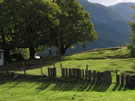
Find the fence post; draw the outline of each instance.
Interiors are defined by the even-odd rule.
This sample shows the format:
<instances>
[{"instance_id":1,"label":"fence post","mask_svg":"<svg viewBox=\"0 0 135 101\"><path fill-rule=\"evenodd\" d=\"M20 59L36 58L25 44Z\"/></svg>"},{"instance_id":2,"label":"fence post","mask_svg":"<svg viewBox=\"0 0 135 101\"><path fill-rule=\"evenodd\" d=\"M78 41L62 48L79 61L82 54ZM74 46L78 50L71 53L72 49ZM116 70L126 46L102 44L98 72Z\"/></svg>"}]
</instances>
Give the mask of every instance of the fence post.
<instances>
[{"instance_id":1,"label":"fence post","mask_svg":"<svg viewBox=\"0 0 135 101\"><path fill-rule=\"evenodd\" d=\"M73 76L75 79L76 74L75 76L75 69L73 67Z\"/></svg>"},{"instance_id":2,"label":"fence post","mask_svg":"<svg viewBox=\"0 0 135 101\"><path fill-rule=\"evenodd\" d=\"M60 63L61 72L61 76L63 76L63 68L62 70L63 66L62 68L62 63Z\"/></svg>"},{"instance_id":3,"label":"fence post","mask_svg":"<svg viewBox=\"0 0 135 101\"><path fill-rule=\"evenodd\" d=\"M116 85L119 85L120 83L120 76L118 75L116 75Z\"/></svg>"},{"instance_id":4,"label":"fence post","mask_svg":"<svg viewBox=\"0 0 135 101\"><path fill-rule=\"evenodd\" d=\"M111 71L108 71L109 77L109 84L113 83L112 82L112 78Z\"/></svg>"},{"instance_id":5,"label":"fence post","mask_svg":"<svg viewBox=\"0 0 135 101\"><path fill-rule=\"evenodd\" d=\"M79 70L79 79L83 78L82 77L82 72L80 68Z\"/></svg>"},{"instance_id":6,"label":"fence post","mask_svg":"<svg viewBox=\"0 0 135 101\"><path fill-rule=\"evenodd\" d=\"M82 69L82 79L84 79L84 69Z\"/></svg>"},{"instance_id":7,"label":"fence post","mask_svg":"<svg viewBox=\"0 0 135 101\"><path fill-rule=\"evenodd\" d=\"M97 82L96 81L96 71L94 69L93 74L93 83Z\"/></svg>"},{"instance_id":8,"label":"fence post","mask_svg":"<svg viewBox=\"0 0 135 101\"><path fill-rule=\"evenodd\" d=\"M69 69L69 78L73 77L72 76L72 72L70 71L72 71L70 67Z\"/></svg>"},{"instance_id":9,"label":"fence post","mask_svg":"<svg viewBox=\"0 0 135 101\"><path fill-rule=\"evenodd\" d=\"M56 67L54 67L53 70L53 77L56 77Z\"/></svg>"},{"instance_id":10,"label":"fence post","mask_svg":"<svg viewBox=\"0 0 135 101\"><path fill-rule=\"evenodd\" d=\"M41 75L43 75L42 64L41 66Z\"/></svg>"},{"instance_id":11,"label":"fence post","mask_svg":"<svg viewBox=\"0 0 135 101\"><path fill-rule=\"evenodd\" d=\"M87 81L88 77L88 63L86 66L85 74L85 78Z\"/></svg>"},{"instance_id":12,"label":"fence post","mask_svg":"<svg viewBox=\"0 0 135 101\"><path fill-rule=\"evenodd\" d=\"M25 63L24 61L23 64L24 75L26 75Z\"/></svg>"},{"instance_id":13,"label":"fence post","mask_svg":"<svg viewBox=\"0 0 135 101\"><path fill-rule=\"evenodd\" d=\"M124 74L122 74L121 77L121 86L124 86Z\"/></svg>"},{"instance_id":14,"label":"fence post","mask_svg":"<svg viewBox=\"0 0 135 101\"><path fill-rule=\"evenodd\" d=\"M129 87L129 75L127 75L126 78L126 87Z\"/></svg>"},{"instance_id":15,"label":"fence post","mask_svg":"<svg viewBox=\"0 0 135 101\"><path fill-rule=\"evenodd\" d=\"M92 78L91 70L88 70L88 79L91 83L91 76Z\"/></svg>"},{"instance_id":16,"label":"fence post","mask_svg":"<svg viewBox=\"0 0 135 101\"><path fill-rule=\"evenodd\" d=\"M62 75L63 74L62 76L64 79L65 75L65 68L62 68L62 73L63 71Z\"/></svg>"},{"instance_id":17,"label":"fence post","mask_svg":"<svg viewBox=\"0 0 135 101\"><path fill-rule=\"evenodd\" d=\"M48 68L48 76L49 78L51 74L50 73L50 68Z\"/></svg>"},{"instance_id":18,"label":"fence post","mask_svg":"<svg viewBox=\"0 0 135 101\"><path fill-rule=\"evenodd\" d=\"M98 83L100 83L100 72L97 72L97 76L96 81Z\"/></svg>"},{"instance_id":19,"label":"fence post","mask_svg":"<svg viewBox=\"0 0 135 101\"><path fill-rule=\"evenodd\" d=\"M66 69L66 76L68 79L68 69L66 67L65 71Z\"/></svg>"}]
</instances>

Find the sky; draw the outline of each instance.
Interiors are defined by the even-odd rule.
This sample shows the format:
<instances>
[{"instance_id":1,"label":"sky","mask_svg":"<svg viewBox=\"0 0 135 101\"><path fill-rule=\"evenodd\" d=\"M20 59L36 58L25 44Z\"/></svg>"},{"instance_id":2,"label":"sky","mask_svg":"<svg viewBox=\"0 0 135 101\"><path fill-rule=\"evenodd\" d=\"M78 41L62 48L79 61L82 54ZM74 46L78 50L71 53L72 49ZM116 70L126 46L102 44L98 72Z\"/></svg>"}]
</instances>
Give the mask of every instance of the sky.
<instances>
[{"instance_id":1,"label":"sky","mask_svg":"<svg viewBox=\"0 0 135 101\"><path fill-rule=\"evenodd\" d=\"M113 5L121 2L134 2L135 4L135 0L87 0L94 3L99 3L104 5L107 6Z\"/></svg>"}]
</instances>

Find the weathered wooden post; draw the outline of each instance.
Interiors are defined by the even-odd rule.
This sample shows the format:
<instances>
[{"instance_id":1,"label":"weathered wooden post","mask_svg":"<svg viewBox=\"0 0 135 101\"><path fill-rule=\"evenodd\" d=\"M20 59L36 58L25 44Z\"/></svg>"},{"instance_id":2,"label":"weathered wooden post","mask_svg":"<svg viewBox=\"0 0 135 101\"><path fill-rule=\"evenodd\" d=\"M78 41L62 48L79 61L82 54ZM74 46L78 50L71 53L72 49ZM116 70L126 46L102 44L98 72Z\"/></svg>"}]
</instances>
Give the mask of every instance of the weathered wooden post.
<instances>
[{"instance_id":1,"label":"weathered wooden post","mask_svg":"<svg viewBox=\"0 0 135 101\"><path fill-rule=\"evenodd\" d=\"M120 76L118 75L116 75L116 85L119 85L120 83Z\"/></svg>"},{"instance_id":2,"label":"weathered wooden post","mask_svg":"<svg viewBox=\"0 0 135 101\"><path fill-rule=\"evenodd\" d=\"M43 70L41 65L41 75L43 75Z\"/></svg>"},{"instance_id":3,"label":"weathered wooden post","mask_svg":"<svg viewBox=\"0 0 135 101\"><path fill-rule=\"evenodd\" d=\"M79 70L79 79L83 78L82 77L82 73L80 68Z\"/></svg>"},{"instance_id":4,"label":"weathered wooden post","mask_svg":"<svg viewBox=\"0 0 135 101\"><path fill-rule=\"evenodd\" d=\"M93 74L93 83L97 82L96 81L96 71L94 69Z\"/></svg>"},{"instance_id":5,"label":"weathered wooden post","mask_svg":"<svg viewBox=\"0 0 135 101\"><path fill-rule=\"evenodd\" d=\"M53 71L51 67L50 70L50 77L53 77Z\"/></svg>"},{"instance_id":6,"label":"weathered wooden post","mask_svg":"<svg viewBox=\"0 0 135 101\"><path fill-rule=\"evenodd\" d=\"M69 69L69 78L73 77L72 76L72 71L70 67Z\"/></svg>"},{"instance_id":7,"label":"weathered wooden post","mask_svg":"<svg viewBox=\"0 0 135 101\"><path fill-rule=\"evenodd\" d=\"M109 78L108 71L106 71L106 84L109 84Z\"/></svg>"},{"instance_id":8,"label":"weathered wooden post","mask_svg":"<svg viewBox=\"0 0 135 101\"><path fill-rule=\"evenodd\" d=\"M48 77L52 76L51 75L50 72L50 68L48 68Z\"/></svg>"},{"instance_id":9,"label":"weathered wooden post","mask_svg":"<svg viewBox=\"0 0 135 101\"><path fill-rule=\"evenodd\" d=\"M126 87L129 87L129 77L131 76L127 75L126 78Z\"/></svg>"},{"instance_id":10,"label":"weathered wooden post","mask_svg":"<svg viewBox=\"0 0 135 101\"><path fill-rule=\"evenodd\" d=\"M82 79L84 79L84 69L82 69Z\"/></svg>"},{"instance_id":11,"label":"weathered wooden post","mask_svg":"<svg viewBox=\"0 0 135 101\"><path fill-rule=\"evenodd\" d=\"M75 79L76 74L75 76L76 72L75 74L75 69L73 67L73 76Z\"/></svg>"},{"instance_id":12,"label":"weathered wooden post","mask_svg":"<svg viewBox=\"0 0 135 101\"><path fill-rule=\"evenodd\" d=\"M73 77L73 67L71 70L71 77Z\"/></svg>"},{"instance_id":13,"label":"weathered wooden post","mask_svg":"<svg viewBox=\"0 0 135 101\"><path fill-rule=\"evenodd\" d=\"M101 78L100 82L103 83L104 83L104 76L102 71L101 73L101 77L99 78Z\"/></svg>"},{"instance_id":14,"label":"weathered wooden post","mask_svg":"<svg viewBox=\"0 0 135 101\"><path fill-rule=\"evenodd\" d=\"M88 64L86 65L85 76L85 80L89 79L88 78Z\"/></svg>"},{"instance_id":15,"label":"weathered wooden post","mask_svg":"<svg viewBox=\"0 0 135 101\"><path fill-rule=\"evenodd\" d=\"M23 62L23 66L24 74L25 76L26 74L25 62Z\"/></svg>"},{"instance_id":16,"label":"weathered wooden post","mask_svg":"<svg viewBox=\"0 0 135 101\"><path fill-rule=\"evenodd\" d=\"M62 71L63 73L62 77L65 77L65 68L61 69L64 71Z\"/></svg>"},{"instance_id":17,"label":"weathered wooden post","mask_svg":"<svg viewBox=\"0 0 135 101\"><path fill-rule=\"evenodd\" d=\"M97 76L96 81L98 83L100 83L100 72L97 72Z\"/></svg>"},{"instance_id":18,"label":"weathered wooden post","mask_svg":"<svg viewBox=\"0 0 135 101\"><path fill-rule=\"evenodd\" d=\"M124 74L121 74L121 86L124 86Z\"/></svg>"},{"instance_id":19,"label":"weathered wooden post","mask_svg":"<svg viewBox=\"0 0 135 101\"><path fill-rule=\"evenodd\" d=\"M103 75L103 83L106 84L106 72L104 70Z\"/></svg>"},{"instance_id":20,"label":"weathered wooden post","mask_svg":"<svg viewBox=\"0 0 135 101\"><path fill-rule=\"evenodd\" d=\"M68 69L66 67L65 71L66 69L66 76L68 79Z\"/></svg>"},{"instance_id":21,"label":"weathered wooden post","mask_svg":"<svg viewBox=\"0 0 135 101\"><path fill-rule=\"evenodd\" d=\"M88 79L91 83L91 76L92 78L91 70L88 70Z\"/></svg>"},{"instance_id":22,"label":"weathered wooden post","mask_svg":"<svg viewBox=\"0 0 135 101\"><path fill-rule=\"evenodd\" d=\"M80 76L80 71L78 67L77 72L77 77L79 80Z\"/></svg>"},{"instance_id":23,"label":"weathered wooden post","mask_svg":"<svg viewBox=\"0 0 135 101\"><path fill-rule=\"evenodd\" d=\"M112 78L111 71L108 71L109 79L109 84L113 83L112 82Z\"/></svg>"},{"instance_id":24,"label":"weathered wooden post","mask_svg":"<svg viewBox=\"0 0 135 101\"><path fill-rule=\"evenodd\" d=\"M61 72L61 76L63 76L63 68L62 70L63 66L62 68L62 63L60 63Z\"/></svg>"},{"instance_id":25,"label":"weathered wooden post","mask_svg":"<svg viewBox=\"0 0 135 101\"><path fill-rule=\"evenodd\" d=\"M56 67L54 67L53 70L53 77L56 77Z\"/></svg>"}]
</instances>

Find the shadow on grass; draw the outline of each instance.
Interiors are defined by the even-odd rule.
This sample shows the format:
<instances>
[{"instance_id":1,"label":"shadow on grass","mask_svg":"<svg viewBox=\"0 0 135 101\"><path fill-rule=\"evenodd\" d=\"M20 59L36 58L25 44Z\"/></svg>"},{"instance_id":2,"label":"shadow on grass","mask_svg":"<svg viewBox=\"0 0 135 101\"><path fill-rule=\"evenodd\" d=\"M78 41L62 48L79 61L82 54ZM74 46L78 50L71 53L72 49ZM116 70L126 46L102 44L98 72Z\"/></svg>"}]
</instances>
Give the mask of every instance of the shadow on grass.
<instances>
[{"instance_id":1,"label":"shadow on grass","mask_svg":"<svg viewBox=\"0 0 135 101\"><path fill-rule=\"evenodd\" d=\"M50 78L47 78L47 79L43 81L41 85L36 89L40 90L44 90L52 84L54 84L54 85L51 89L51 90L56 91L79 91L77 92L86 91L91 91L104 92L108 89L110 85L104 84L91 83L91 82L83 80L79 80L71 79L67 81L68 80L56 79L50 80Z\"/></svg>"},{"instance_id":2,"label":"shadow on grass","mask_svg":"<svg viewBox=\"0 0 135 101\"><path fill-rule=\"evenodd\" d=\"M14 84L7 89L8 90L9 90L15 87L19 84L23 82L29 82L34 84L39 83L41 84L36 88L39 92L40 92L40 91L48 89L48 88L54 91L79 91L77 92L86 91L90 91L103 92L107 91L110 86L109 84L99 83L95 83L85 80L77 80L73 78L69 79L71 78L49 78L45 76L39 76L27 75L17 74L15 75L14 73L13 77L11 74L10 76L4 75L0 75L1 80L0 81L0 85L2 85L6 83L12 83ZM111 90L114 91L125 91L128 89L124 86L118 85L114 85L113 89ZM35 85L31 85L31 87L29 88L31 88ZM54 84L53 85L53 86L50 85Z\"/></svg>"},{"instance_id":3,"label":"shadow on grass","mask_svg":"<svg viewBox=\"0 0 135 101\"><path fill-rule=\"evenodd\" d=\"M126 85L115 84L115 85L112 90L113 91L125 91L129 90L128 86L127 88Z\"/></svg>"}]
</instances>

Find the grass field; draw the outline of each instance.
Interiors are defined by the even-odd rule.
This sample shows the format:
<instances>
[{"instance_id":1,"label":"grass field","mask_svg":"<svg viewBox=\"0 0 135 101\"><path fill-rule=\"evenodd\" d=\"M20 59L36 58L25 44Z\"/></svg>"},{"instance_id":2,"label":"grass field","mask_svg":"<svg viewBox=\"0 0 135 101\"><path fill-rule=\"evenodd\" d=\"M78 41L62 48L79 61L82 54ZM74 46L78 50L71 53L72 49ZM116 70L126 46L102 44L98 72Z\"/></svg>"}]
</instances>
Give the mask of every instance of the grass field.
<instances>
[{"instance_id":1,"label":"grass field","mask_svg":"<svg viewBox=\"0 0 135 101\"><path fill-rule=\"evenodd\" d=\"M78 68L85 69L87 64L90 70L92 70L102 71L109 70L115 71L116 69L120 71L120 72L127 71L135 71L135 59L129 57L129 50L125 47L123 47L117 50L107 50L109 49L103 50L98 50L88 52L80 53L72 55L66 56L59 58L53 58L43 59L39 62L40 61L31 61L28 63L35 64L43 64L43 71L44 74L47 75L47 67L53 67L53 65L54 63L57 69L57 73L59 76L61 71L60 66L61 62L62 64L62 66L66 68ZM40 68L36 68L38 69L33 69L27 70L27 73L30 74L40 75L41 73L41 72ZM23 73L23 71L18 71L19 73ZM28 64L27 62L26 64Z\"/></svg>"},{"instance_id":2,"label":"grass field","mask_svg":"<svg viewBox=\"0 0 135 101\"><path fill-rule=\"evenodd\" d=\"M63 80L55 79L44 78L43 80L18 80L12 81L14 80L8 80L3 78L0 82L0 101L135 101L135 90L126 89L126 88L118 86L115 85L115 81L109 86L105 85L101 85L91 84L89 82L83 81L67 81ZM98 50L82 53L66 56L59 58L51 58L39 60L35 60L24 63L27 65L33 65L33 66L37 65L44 66L43 69L43 73L47 75L47 67L53 67L53 64L55 64L57 71L58 76L60 76L60 63L62 63L63 67L72 68L78 68L85 69L87 64L88 64L90 70L94 70L101 71L110 70L115 71L116 69L120 71L120 72L131 71L135 71L135 59L129 57L129 51L126 47L122 47L122 48L114 50L105 49L103 50ZM40 68L34 68L36 69L31 69L27 70L28 75L29 74L40 75ZM23 71L14 71L18 73L23 73ZM20 67L17 66L16 68L21 68L21 64ZM114 79L115 75L113 72L113 77ZM11 66L15 66L15 64Z\"/></svg>"},{"instance_id":3,"label":"grass field","mask_svg":"<svg viewBox=\"0 0 135 101\"><path fill-rule=\"evenodd\" d=\"M41 82L25 81L21 81L7 82L3 84L0 84L0 101L135 101L135 90L129 90L124 88L118 87L120 86L116 87L115 86L113 83L111 86L104 87L106 86L91 85L90 83L86 82L66 82L54 80L50 80L46 79Z\"/></svg>"}]
</instances>

